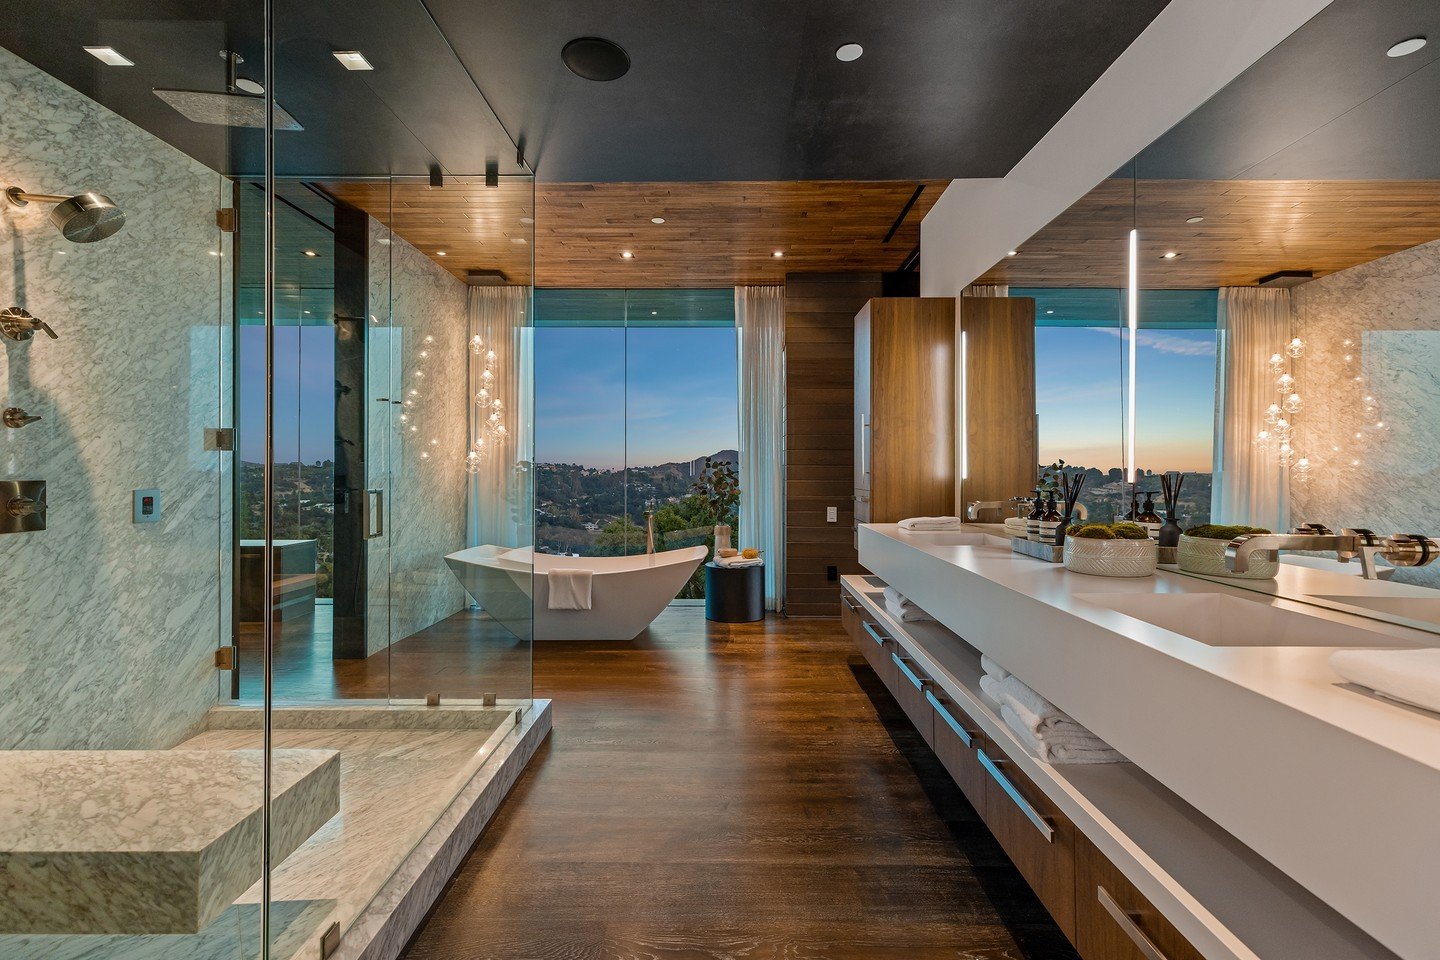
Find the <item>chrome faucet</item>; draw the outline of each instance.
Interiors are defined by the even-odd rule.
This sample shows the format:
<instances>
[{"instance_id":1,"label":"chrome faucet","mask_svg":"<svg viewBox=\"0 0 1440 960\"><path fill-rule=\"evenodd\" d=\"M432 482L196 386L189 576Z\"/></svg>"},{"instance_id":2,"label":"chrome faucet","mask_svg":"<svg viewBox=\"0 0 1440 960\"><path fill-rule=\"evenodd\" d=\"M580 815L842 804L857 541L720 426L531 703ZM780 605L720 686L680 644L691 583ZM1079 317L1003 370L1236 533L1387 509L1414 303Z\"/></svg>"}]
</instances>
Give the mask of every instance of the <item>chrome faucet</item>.
<instances>
[{"instance_id":1,"label":"chrome faucet","mask_svg":"<svg viewBox=\"0 0 1440 960\"><path fill-rule=\"evenodd\" d=\"M1281 550L1333 552L1341 563L1359 558L1364 579L1378 579L1377 557L1397 567L1416 567L1428 565L1440 556L1440 542L1423 535L1398 533L1382 538L1365 528L1347 528L1337 535L1323 524L1304 524L1288 534L1246 534L1235 538L1226 546L1226 569L1240 574L1247 571L1252 557L1275 562Z\"/></svg>"},{"instance_id":2,"label":"chrome faucet","mask_svg":"<svg viewBox=\"0 0 1440 960\"><path fill-rule=\"evenodd\" d=\"M655 533L654 510L645 510L646 528L646 551L647 555L656 553Z\"/></svg>"}]
</instances>

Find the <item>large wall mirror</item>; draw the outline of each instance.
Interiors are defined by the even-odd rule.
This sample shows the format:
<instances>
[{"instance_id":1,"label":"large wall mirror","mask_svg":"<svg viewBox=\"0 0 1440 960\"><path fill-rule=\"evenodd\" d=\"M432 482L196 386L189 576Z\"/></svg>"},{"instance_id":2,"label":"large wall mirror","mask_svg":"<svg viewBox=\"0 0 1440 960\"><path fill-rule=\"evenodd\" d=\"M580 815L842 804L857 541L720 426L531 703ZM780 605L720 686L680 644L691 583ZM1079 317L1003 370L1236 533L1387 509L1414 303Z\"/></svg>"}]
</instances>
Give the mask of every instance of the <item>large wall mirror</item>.
<instances>
[{"instance_id":1,"label":"large wall mirror","mask_svg":"<svg viewBox=\"0 0 1440 960\"><path fill-rule=\"evenodd\" d=\"M1427 563L1440 536L1440 135L1440 7L1422 0L1337 0L979 280L1037 297L1037 392L1042 460L1102 466L1097 433L1117 442L1120 473L1133 464L1138 491L1158 491L1162 474L1185 476L1176 513L1181 527L1224 538L1235 524L1283 535L1249 554L1245 569L1178 570L1295 600L1440 632L1440 561ZM1082 316L1105 318L1089 331L1119 343L1119 359L1106 365L1088 353L1079 333L1047 334L1045 323L1062 317L1061 330L1087 329ZM1108 519L1129 508L1125 483L1092 486L1090 506ZM1075 393L1047 418L1047 391L1058 391L1092 370L1093 413ZM1131 339L1126 296L1133 228L1138 321ZM1073 337L1047 365L1042 339Z\"/></svg>"}]
</instances>

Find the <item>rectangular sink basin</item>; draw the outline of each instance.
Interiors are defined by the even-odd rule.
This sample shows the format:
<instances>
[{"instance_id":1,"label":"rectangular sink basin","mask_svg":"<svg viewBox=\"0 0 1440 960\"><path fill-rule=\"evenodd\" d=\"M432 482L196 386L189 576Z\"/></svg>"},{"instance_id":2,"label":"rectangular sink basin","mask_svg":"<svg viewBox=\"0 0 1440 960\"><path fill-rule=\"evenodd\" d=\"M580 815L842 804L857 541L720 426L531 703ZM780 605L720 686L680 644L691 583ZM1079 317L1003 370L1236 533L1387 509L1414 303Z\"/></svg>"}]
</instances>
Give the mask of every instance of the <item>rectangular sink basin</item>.
<instances>
[{"instance_id":1,"label":"rectangular sink basin","mask_svg":"<svg viewBox=\"0 0 1440 960\"><path fill-rule=\"evenodd\" d=\"M1103 594L1076 597L1090 604L1108 609L1214 647L1412 647L1410 643L1385 635L1305 614L1280 609L1258 601L1222 594Z\"/></svg>"},{"instance_id":2,"label":"rectangular sink basin","mask_svg":"<svg viewBox=\"0 0 1440 960\"><path fill-rule=\"evenodd\" d=\"M923 543L940 546L985 546L989 544L986 535L982 533L964 532L940 532L914 531L908 535L919 538L923 538Z\"/></svg>"}]
</instances>

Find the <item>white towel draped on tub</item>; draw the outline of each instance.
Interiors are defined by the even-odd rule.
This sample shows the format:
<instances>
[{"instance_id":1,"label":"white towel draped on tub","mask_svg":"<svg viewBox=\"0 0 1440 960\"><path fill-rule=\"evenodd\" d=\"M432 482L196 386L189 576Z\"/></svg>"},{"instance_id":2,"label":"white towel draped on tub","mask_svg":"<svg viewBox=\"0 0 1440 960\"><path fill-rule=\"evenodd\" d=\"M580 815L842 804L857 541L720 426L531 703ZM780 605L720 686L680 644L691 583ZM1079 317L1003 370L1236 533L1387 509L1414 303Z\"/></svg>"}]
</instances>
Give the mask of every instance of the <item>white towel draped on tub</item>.
<instances>
[{"instance_id":1,"label":"white towel draped on tub","mask_svg":"<svg viewBox=\"0 0 1440 960\"><path fill-rule=\"evenodd\" d=\"M553 610L587 611L592 608L592 570L579 568L554 568L547 573L548 593L548 609Z\"/></svg>"},{"instance_id":2,"label":"white towel draped on tub","mask_svg":"<svg viewBox=\"0 0 1440 960\"><path fill-rule=\"evenodd\" d=\"M1427 648L1414 650L1343 650L1335 652L1330 659L1330 666L1344 678L1388 698L1440 713L1440 649Z\"/></svg>"}]
</instances>

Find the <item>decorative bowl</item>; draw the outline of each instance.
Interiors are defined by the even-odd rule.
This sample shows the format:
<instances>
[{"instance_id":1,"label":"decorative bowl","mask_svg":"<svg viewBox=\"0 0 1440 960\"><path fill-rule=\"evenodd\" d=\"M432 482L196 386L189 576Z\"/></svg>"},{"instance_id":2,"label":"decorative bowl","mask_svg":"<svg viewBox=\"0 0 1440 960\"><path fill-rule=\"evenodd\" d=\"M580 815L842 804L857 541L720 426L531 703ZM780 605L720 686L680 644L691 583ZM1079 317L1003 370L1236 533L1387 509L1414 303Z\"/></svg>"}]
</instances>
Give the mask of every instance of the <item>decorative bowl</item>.
<instances>
[{"instance_id":1,"label":"decorative bowl","mask_svg":"<svg viewBox=\"0 0 1440 960\"><path fill-rule=\"evenodd\" d=\"M1077 573L1095 576L1126 578L1148 577L1155 573L1158 555L1158 545L1152 540L1103 540L1066 536L1062 559L1067 568Z\"/></svg>"},{"instance_id":2,"label":"decorative bowl","mask_svg":"<svg viewBox=\"0 0 1440 960\"><path fill-rule=\"evenodd\" d=\"M1226 546L1230 541L1192 537L1182 534L1179 538L1177 553L1178 566L1181 571L1210 576L1246 579L1273 579L1279 570L1279 562L1251 556L1247 571L1242 573L1228 570L1225 561Z\"/></svg>"}]
</instances>

